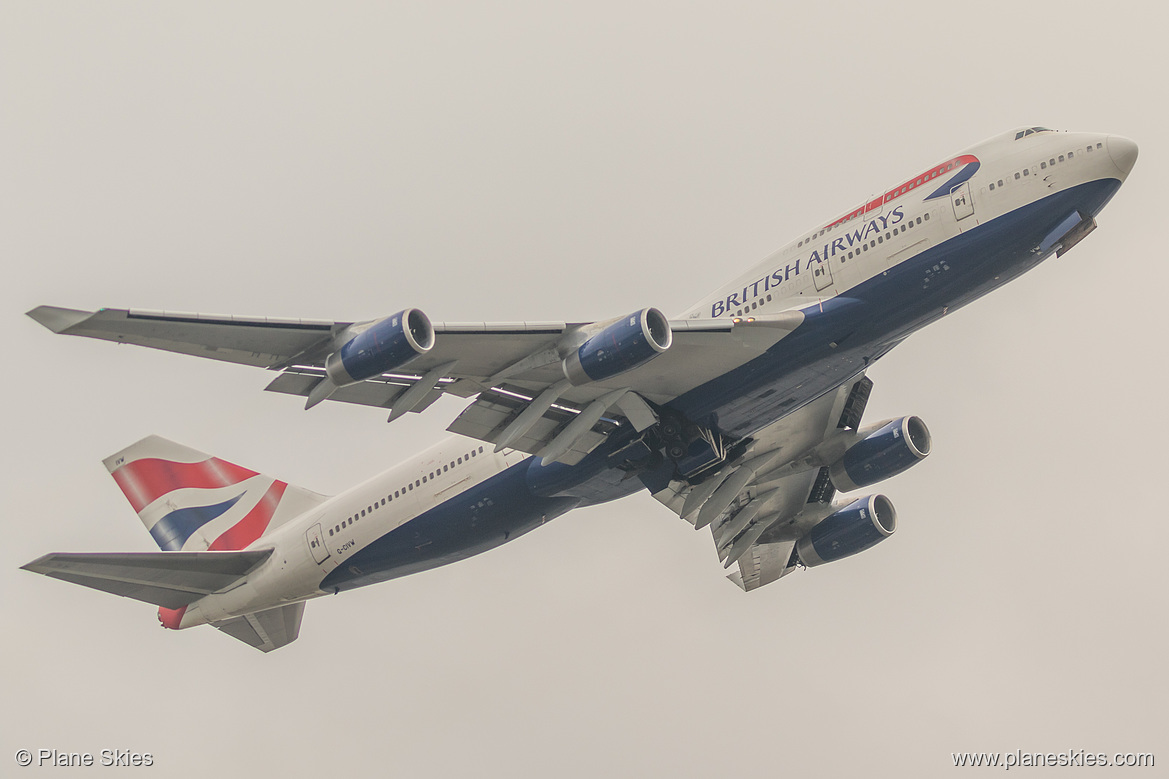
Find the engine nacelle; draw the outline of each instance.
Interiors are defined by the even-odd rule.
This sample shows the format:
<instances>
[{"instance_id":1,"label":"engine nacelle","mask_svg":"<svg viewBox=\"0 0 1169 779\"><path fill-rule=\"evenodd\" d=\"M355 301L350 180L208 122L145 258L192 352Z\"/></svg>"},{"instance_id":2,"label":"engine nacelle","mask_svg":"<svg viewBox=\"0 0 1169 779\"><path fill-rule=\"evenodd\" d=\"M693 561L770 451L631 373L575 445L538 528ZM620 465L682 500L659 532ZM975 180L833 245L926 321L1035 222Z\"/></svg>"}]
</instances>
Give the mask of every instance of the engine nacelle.
<instances>
[{"instance_id":1,"label":"engine nacelle","mask_svg":"<svg viewBox=\"0 0 1169 779\"><path fill-rule=\"evenodd\" d=\"M338 387L350 385L398 368L432 348L435 341L434 330L428 317L421 310L410 308L371 324L330 355L325 362L325 369L329 379Z\"/></svg>"},{"instance_id":2,"label":"engine nacelle","mask_svg":"<svg viewBox=\"0 0 1169 779\"><path fill-rule=\"evenodd\" d=\"M588 339L562 362L563 372L571 383L578 386L606 379L637 367L664 352L672 344L672 332L667 319L660 310L650 307L616 321Z\"/></svg>"},{"instance_id":3,"label":"engine nacelle","mask_svg":"<svg viewBox=\"0 0 1169 779\"><path fill-rule=\"evenodd\" d=\"M834 486L845 492L871 485L902 472L926 457L930 453L931 437L925 424L918 416L908 416L888 422L851 447L846 452L830 469L830 477Z\"/></svg>"},{"instance_id":4,"label":"engine nacelle","mask_svg":"<svg viewBox=\"0 0 1169 779\"><path fill-rule=\"evenodd\" d=\"M892 534L896 526L896 512L889 498L878 494L859 499L821 521L796 543L796 552L805 566L812 567L845 558L870 548Z\"/></svg>"}]
</instances>

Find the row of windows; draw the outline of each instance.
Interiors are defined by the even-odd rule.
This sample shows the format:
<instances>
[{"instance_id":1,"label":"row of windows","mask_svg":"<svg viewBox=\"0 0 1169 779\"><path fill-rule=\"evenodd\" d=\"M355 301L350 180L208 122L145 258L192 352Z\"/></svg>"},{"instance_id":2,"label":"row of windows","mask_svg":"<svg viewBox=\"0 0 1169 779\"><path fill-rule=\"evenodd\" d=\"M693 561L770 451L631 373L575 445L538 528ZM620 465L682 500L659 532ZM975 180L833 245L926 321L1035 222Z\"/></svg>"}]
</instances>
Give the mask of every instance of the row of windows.
<instances>
[{"instance_id":1,"label":"row of windows","mask_svg":"<svg viewBox=\"0 0 1169 779\"><path fill-rule=\"evenodd\" d=\"M332 536L347 527L352 525L378 508L383 507L417 487L466 462L484 452L484 447L480 446L465 455L461 456L414 481L373 503L329 529L328 534Z\"/></svg>"},{"instance_id":2,"label":"row of windows","mask_svg":"<svg viewBox=\"0 0 1169 779\"><path fill-rule=\"evenodd\" d=\"M1014 173L1013 180L1019 180L1033 174L1038 175L1039 171L1073 159L1075 158L1076 150L1061 154L1046 161L1040 161L1038 168L1033 166ZM1086 153L1091 153L1095 150L1101 150L1103 147L1103 143L1097 143L1094 145L1088 145L1083 151ZM1005 186L1004 180L1000 179L996 182L990 183L989 188L992 191Z\"/></svg>"},{"instance_id":3,"label":"row of windows","mask_svg":"<svg viewBox=\"0 0 1169 779\"><path fill-rule=\"evenodd\" d=\"M904 224L894 228L883 236L878 235L876 239L865 244L841 257L842 264L855 256L859 257L861 253L870 249L890 238L912 228L916 225L921 225L923 221L929 221L930 217L929 212L908 221ZM750 305L738 310L733 316L740 317L755 310L762 305L772 301L772 294L767 294L765 298L755 301Z\"/></svg>"},{"instance_id":4,"label":"row of windows","mask_svg":"<svg viewBox=\"0 0 1169 779\"><path fill-rule=\"evenodd\" d=\"M862 245L857 249L849 251L846 256L841 258L842 263L854 258L854 256L859 257L862 252L865 252L888 239L915 227L930 219L930 215L928 212L923 215L909 220L903 224L893 228L891 231L885 233L884 236L878 235L876 239Z\"/></svg>"}]
</instances>

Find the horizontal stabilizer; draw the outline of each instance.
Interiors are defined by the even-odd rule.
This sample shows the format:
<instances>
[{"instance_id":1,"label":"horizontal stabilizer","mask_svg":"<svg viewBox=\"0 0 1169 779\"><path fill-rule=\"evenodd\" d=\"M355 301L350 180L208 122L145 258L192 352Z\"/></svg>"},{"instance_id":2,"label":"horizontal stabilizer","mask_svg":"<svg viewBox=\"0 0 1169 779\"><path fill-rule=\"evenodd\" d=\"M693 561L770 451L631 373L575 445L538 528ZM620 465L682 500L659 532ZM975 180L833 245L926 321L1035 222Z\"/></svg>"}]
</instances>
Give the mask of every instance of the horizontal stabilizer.
<instances>
[{"instance_id":1,"label":"horizontal stabilizer","mask_svg":"<svg viewBox=\"0 0 1169 779\"><path fill-rule=\"evenodd\" d=\"M179 609L209 594L222 590L245 576L268 558L273 550L243 551L157 552L135 553L54 553L46 555L22 567L51 577L171 609Z\"/></svg>"},{"instance_id":2,"label":"horizontal stabilizer","mask_svg":"<svg viewBox=\"0 0 1169 779\"><path fill-rule=\"evenodd\" d=\"M217 629L264 652L268 652L291 643L298 637L304 610L304 602L292 604L246 615L221 622L212 623Z\"/></svg>"}]
</instances>

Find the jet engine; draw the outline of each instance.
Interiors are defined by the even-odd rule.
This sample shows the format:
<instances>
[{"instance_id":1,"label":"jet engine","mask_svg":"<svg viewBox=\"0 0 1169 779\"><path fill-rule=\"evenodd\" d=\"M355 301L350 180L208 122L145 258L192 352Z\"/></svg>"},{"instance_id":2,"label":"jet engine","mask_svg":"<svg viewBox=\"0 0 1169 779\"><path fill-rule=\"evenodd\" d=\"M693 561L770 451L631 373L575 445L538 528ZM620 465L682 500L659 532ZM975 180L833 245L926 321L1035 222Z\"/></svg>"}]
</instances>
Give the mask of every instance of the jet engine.
<instances>
[{"instance_id":1,"label":"jet engine","mask_svg":"<svg viewBox=\"0 0 1169 779\"><path fill-rule=\"evenodd\" d=\"M660 310L650 307L617 320L590 337L566 358L562 362L563 372L572 384L577 386L610 378L639 366L667 350L672 342L672 332L667 319Z\"/></svg>"},{"instance_id":2,"label":"jet engine","mask_svg":"<svg viewBox=\"0 0 1169 779\"><path fill-rule=\"evenodd\" d=\"M907 416L887 422L848 449L845 453L830 469L830 477L834 486L845 492L871 485L902 472L926 457L930 453L931 437L925 424L918 416Z\"/></svg>"},{"instance_id":3,"label":"jet engine","mask_svg":"<svg viewBox=\"0 0 1169 779\"><path fill-rule=\"evenodd\" d=\"M796 543L796 551L801 562L809 568L850 556L870 548L892 534L896 526L896 512L891 502L886 496L877 494L860 498L821 521Z\"/></svg>"},{"instance_id":4,"label":"jet engine","mask_svg":"<svg viewBox=\"0 0 1169 779\"><path fill-rule=\"evenodd\" d=\"M432 348L435 341L434 330L428 317L421 310L410 308L371 324L326 358L325 369L329 380L338 387L350 385L398 368Z\"/></svg>"}]
</instances>

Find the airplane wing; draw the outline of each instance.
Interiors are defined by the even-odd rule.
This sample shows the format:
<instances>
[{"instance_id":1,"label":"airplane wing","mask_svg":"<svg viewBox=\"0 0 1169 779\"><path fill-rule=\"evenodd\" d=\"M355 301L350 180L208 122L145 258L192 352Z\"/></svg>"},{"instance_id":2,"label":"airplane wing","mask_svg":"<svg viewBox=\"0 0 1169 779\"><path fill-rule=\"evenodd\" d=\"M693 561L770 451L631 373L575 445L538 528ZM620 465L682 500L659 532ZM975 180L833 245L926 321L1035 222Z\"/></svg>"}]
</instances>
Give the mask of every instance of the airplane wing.
<instances>
[{"instance_id":1,"label":"airplane wing","mask_svg":"<svg viewBox=\"0 0 1169 779\"><path fill-rule=\"evenodd\" d=\"M811 454L833 436L857 429L872 387L872 381L860 375L760 431L744 455L695 485L677 479L654 493L654 497L698 529L709 526L719 559L729 568L737 562L739 569L727 577L748 592L783 577L799 565L792 552L803 527L801 517L823 514L835 493L826 468L817 464Z\"/></svg>"},{"instance_id":2,"label":"airplane wing","mask_svg":"<svg viewBox=\"0 0 1169 779\"><path fill-rule=\"evenodd\" d=\"M795 310L736 322L728 319L668 321L670 347L642 364L596 380L570 381L564 366L580 345L600 332L604 323L522 322L494 323L434 323L432 345L398 367L343 384L334 383L332 361L363 332L390 320L369 323L211 315L160 311L105 309L92 312L41 305L27 314L53 332L130 344L280 371L266 390L308 398L307 408L324 399L388 409L391 421L409 412L422 412L444 393L475 399L449 430L573 465L609 435L615 416L629 420L639 432L657 421L650 404L663 404L763 353L802 324L803 315Z\"/></svg>"}]
</instances>

